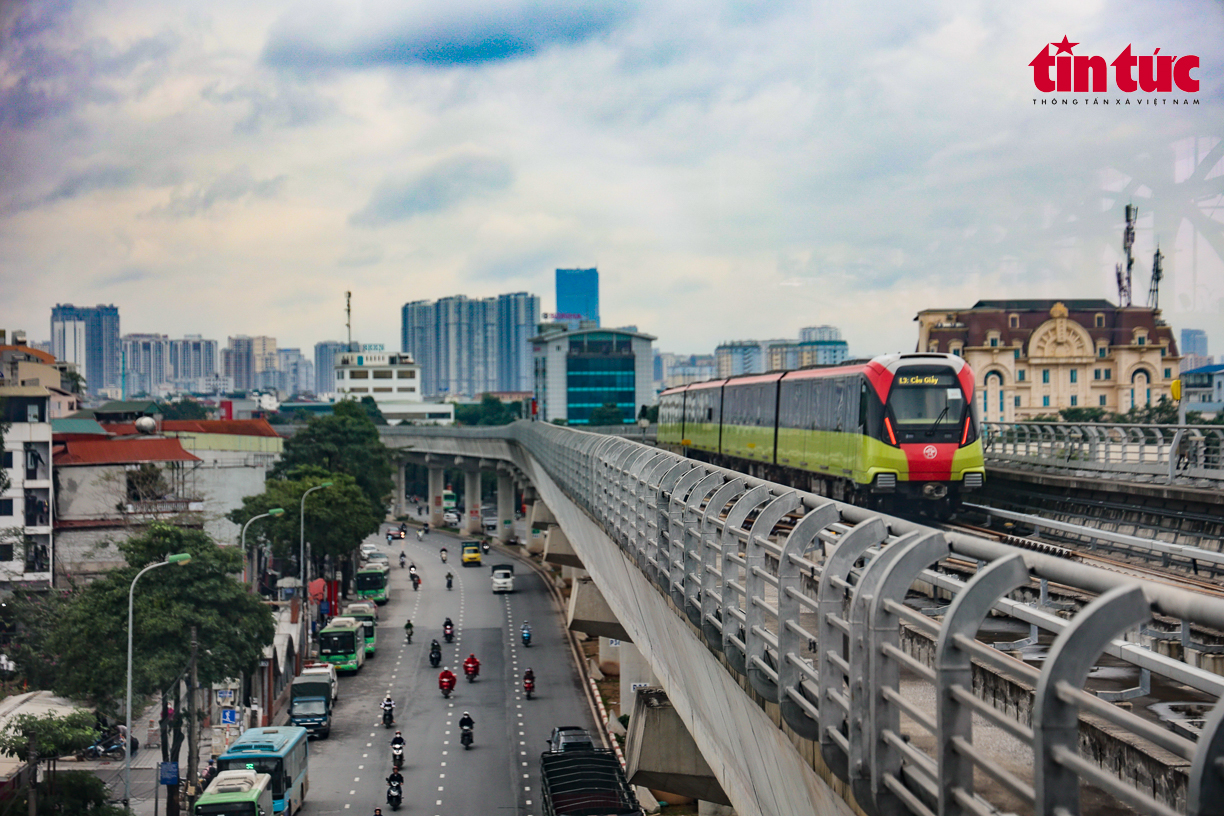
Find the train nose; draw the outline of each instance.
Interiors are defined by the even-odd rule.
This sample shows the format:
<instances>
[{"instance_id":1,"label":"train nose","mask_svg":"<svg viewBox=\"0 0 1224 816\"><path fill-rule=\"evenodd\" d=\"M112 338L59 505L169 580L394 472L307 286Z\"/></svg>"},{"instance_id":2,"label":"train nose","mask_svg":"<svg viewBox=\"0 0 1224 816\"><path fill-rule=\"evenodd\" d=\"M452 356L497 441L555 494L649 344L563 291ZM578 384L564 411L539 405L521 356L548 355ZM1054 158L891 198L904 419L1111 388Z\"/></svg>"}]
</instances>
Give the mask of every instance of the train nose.
<instances>
[{"instance_id":1,"label":"train nose","mask_svg":"<svg viewBox=\"0 0 1224 816\"><path fill-rule=\"evenodd\" d=\"M927 499L937 500L942 499L947 495L948 489L947 484L935 483L924 483L922 490L923 497Z\"/></svg>"}]
</instances>

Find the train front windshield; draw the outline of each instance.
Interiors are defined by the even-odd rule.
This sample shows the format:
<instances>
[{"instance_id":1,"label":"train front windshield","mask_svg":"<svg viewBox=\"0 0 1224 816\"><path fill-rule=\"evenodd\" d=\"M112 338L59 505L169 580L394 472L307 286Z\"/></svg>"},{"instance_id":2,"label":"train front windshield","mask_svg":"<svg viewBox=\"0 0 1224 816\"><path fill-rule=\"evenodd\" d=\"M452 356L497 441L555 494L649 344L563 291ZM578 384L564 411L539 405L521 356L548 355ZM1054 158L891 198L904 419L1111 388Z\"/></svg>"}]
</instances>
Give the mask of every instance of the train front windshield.
<instances>
[{"instance_id":1,"label":"train front windshield","mask_svg":"<svg viewBox=\"0 0 1224 816\"><path fill-rule=\"evenodd\" d=\"M899 429L912 432L921 431L931 434L944 431L954 435L959 429L967 406L960 382L954 372L945 369L937 372L916 372L904 370L896 376L888 398L890 412Z\"/></svg>"}]
</instances>

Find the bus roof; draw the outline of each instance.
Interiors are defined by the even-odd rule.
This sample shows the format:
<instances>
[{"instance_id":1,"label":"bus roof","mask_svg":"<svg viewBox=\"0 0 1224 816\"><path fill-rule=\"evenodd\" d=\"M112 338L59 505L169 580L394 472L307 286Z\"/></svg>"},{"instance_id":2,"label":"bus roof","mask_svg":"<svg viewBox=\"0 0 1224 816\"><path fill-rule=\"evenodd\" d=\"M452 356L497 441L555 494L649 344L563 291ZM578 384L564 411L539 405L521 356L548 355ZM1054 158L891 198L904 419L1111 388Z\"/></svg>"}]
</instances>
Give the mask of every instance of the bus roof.
<instances>
[{"instance_id":1,"label":"bus roof","mask_svg":"<svg viewBox=\"0 0 1224 816\"><path fill-rule=\"evenodd\" d=\"M209 785L197 803L248 801L255 800L270 786L271 778L269 774L242 769L244 770L228 770L219 772Z\"/></svg>"},{"instance_id":2,"label":"bus roof","mask_svg":"<svg viewBox=\"0 0 1224 816\"><path fill-rule=\"evenodd\" d=\"M367 574L377 572L389 572L389 564L368 563L358 570L358 574L367 573Z\"/></svg>"},{"instance_id":3,"label":"bus roof","mask_svg":"<svg viewBox=\"0 0 1224 816\"><path fill-rule=\"evenodd\" d=\"M278 727L261 727L249 729L230 745L223 756L248 753L282 753L290 746L307 737L306 728L294 726L280 726Z\"/></svg>"},{"instance_id":4,"label":"bus roof","mask_svg":"<svg viewBox=\"0 0 1224 816\"><path fill-rule=\"evenodd\" d=\"M334 630L350 630L362 626L362 623L356 619L351 617L336 617L331 619L325 627L323 631Z\"/></svg>"}]
</instances>

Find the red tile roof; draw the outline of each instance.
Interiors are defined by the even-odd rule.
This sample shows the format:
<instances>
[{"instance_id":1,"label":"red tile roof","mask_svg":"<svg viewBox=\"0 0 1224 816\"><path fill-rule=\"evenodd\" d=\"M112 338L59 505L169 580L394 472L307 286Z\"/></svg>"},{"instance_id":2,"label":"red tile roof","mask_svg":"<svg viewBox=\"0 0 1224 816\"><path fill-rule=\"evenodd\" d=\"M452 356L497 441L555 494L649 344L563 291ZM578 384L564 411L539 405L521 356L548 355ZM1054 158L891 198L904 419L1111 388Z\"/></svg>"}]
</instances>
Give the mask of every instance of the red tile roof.
<instances>
[{"instance_id":1,"label":"red tile roof","mask_svg":"<svg viewBox=\"0 0 1224 816\"><path fill-rule=\"evenodd\" d=\"M178 439L149 437L151 438L74 440L56 442L53 457L54 466L140 463L144 462L203 461L184 449Z\"/></svg>"},{"instance_id":2,"label":"red tile roof","mask_svg":"<svg viewBox=\"0 0 1224 816\"><path fill-rule=\"evenodd\" d=\"M162 420L161 433L190 433L274 437L279 436L273 427L264 419L251 419L247 420ZM138 434L133 423L103 423L103 427L110 433L119 436L132 436Z\"/></svg>"}]
</instances>

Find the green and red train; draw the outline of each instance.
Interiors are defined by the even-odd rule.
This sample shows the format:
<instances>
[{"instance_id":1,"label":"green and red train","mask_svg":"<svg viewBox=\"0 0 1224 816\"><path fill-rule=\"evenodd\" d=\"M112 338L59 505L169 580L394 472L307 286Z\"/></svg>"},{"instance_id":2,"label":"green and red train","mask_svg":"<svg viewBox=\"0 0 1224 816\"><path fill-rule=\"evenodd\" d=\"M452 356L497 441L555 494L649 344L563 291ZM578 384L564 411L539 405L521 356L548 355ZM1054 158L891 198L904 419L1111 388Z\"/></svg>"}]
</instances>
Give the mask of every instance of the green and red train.
<instances>
[{"instance_id":1,"label":"green and red train","mask_svg":"<svg viewBox=\"0 0 1224 816\"><path fill-rule=\"evenodd\" d=\"M841 500L890 512L916 512L946 519L957 509L965 491L983 487L985 468L975 409L973 372L961 357L947 354L917 353L881 356L866 362L721 379L669 389L660 394L658 437L659 446Z\"/></svg>"}]
</instances>

